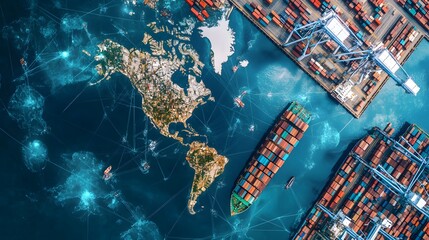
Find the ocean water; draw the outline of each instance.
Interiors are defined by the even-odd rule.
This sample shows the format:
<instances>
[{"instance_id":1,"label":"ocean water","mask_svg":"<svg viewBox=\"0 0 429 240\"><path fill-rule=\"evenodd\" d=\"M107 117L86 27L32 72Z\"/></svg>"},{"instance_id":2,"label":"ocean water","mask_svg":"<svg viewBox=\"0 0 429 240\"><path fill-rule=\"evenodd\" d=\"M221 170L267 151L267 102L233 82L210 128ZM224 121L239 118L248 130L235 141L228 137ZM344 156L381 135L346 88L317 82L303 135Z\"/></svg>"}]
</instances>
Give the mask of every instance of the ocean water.
<instances>
[{"instance_id":1,"label":"ocean water","mask_svg":"<svg viewBox=\"0 0 429 240\"><path fill-rule=\"evenodd\" d=\"M415 123L429 131L428 110L429 71L426 67L429 63L428 42L423 41L404 67L422 88L417 97L406 94L390 80L359 120L351 116L237 11L232 12L229 25L235 33L234 53L222 67L222 75L216 74L210 63L210 43L195 30L192 35L192 44L206 64L202 78L216 100L196 109L189 122L195 130L208 136L209 144L230 160L224 172L198 200L196 215L190 215L186 208L194 171L185 162L186 150L174 141L164 137L148 122L141 108L141 98L124 76L116 75L111 79L90 87L87 82L96 80L91 60L81 53L82 49L93 49L103 38L110 38L128 47L139 47L147 23L153 21L158 14L146 8L126 6L120 1L102 2L88 1L84 4L76 1L62 1L46 2L18 1L17 5L1 2L3 37L0 47L1 100L0 123L0 197L2 238L15 239L157 239L287 239L320 193L336 163L341 160L347 150L373 126L384 127L389 121L399 130L404 122ZM286 163L253 206L245 214L229 217L229 196L235 180L276 117L293 100L298 101L313 113L314 118L307 133ZM43 120L48 127L47 133L33 133L12 118L8 109L9 99L21 84L29 84L44 97ZM34 138L42 142L48 155L43 169L30 170L23 157L23 145ZM190 15L187 7L179 0L164 5L173 11L174 22ZM113 165L114 178L107 183L101 180L102 168ZM246 106L242 109L234 108L233 98L245 90L249 93L242 99ZM24 55L32 69L28 77L24 76L19 60ZM143 174L137 166L145 158L151 165L149 173ZM292 190L284 191L283 186L290 176L297 176ZM244 58L250 63L233 74L231 68ZM38 33L25 19L33 15L37 26L42 26ZM31 63L35 58L42 58L41 62ZM249 131L250 125L255 125L255 132ZM134 16L128 15L131 10L135 12Z\"/></svg>"}]
</instances>

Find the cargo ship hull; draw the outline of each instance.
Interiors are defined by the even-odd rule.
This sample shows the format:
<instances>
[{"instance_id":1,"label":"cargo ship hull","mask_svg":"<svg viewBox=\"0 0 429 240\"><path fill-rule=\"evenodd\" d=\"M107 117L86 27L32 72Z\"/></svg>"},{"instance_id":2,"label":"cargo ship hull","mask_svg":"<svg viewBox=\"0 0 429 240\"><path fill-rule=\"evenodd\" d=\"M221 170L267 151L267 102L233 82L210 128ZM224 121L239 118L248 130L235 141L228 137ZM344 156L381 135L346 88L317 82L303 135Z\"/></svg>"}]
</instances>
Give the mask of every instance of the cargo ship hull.
<instances>
[{"instance_id":1,"label":"cargo ship hull","mask_svg":"<svg viewBox=\"0 0 429 240\"><path fill-rule=\"evenodd\" d=\"M299 104L296 102L292 102L280 117L272 128L259 148L254 154L237 180L232 192L230 201L231 215L235 215L246 211L259 196L263 190L281 167L302 138L309 125L311 118L311 114Z\"/></svg>"}]
</instances>

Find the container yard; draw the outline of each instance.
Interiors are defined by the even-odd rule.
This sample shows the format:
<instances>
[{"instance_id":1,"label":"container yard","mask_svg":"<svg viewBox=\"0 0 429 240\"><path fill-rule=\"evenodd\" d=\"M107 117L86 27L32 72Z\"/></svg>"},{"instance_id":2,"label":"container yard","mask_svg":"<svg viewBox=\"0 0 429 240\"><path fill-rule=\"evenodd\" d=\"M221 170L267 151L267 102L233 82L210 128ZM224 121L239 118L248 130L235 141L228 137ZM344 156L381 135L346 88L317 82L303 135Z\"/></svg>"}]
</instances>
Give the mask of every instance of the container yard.
<instances>
[{"instance_id":1,"label":"container yard","mask_svg":"<svg viewBox=\"0 0 429 240\"><path fill-rule=\"evenodd\" d=\"M258 151L252 157L238 179L232 192L230 205L231 209L231 215L235 215L243 212L248 209L259 196L263 190L281 167L302 138L309 126L311 119L311 114L298 103L292 102L280 117L262 143Z\"/></svg>"},{"instance_id":2,"label":"container yard","mask_svg":"<svg viewBox=\"0 0 429 240\"><path fill-rule=\"evenodd\" d=\"M375 0L366 1L348 0L341 1L337 0L229 0L237 9L252 22L302 69L309 75L356 118L360 117L365 110L387 81L389 77L405 89L404 93L418 94L419 89L417 85L401 66L407 59L423 38L427 36L427 30L421 26L412 17L408 18L407 12L397 3L393 1ZM408 0L406 4L418 5L415 16L422 17L427 5L421 6L420 2L415 3Z\"/></svg>"},{"instance_id":3,"label":"container yard","mask_svg":"<svg viewBox=\"0 0 429 240\"><path fill-rule=\"evenodd\" d=\"M309 211L302 224L295 234L294 239L345 239L341 237L359 239L429 239L429 214L427 201L429 200L428 166L426 160L429 155L429 135L416 125L409 125L403 133L395 139L391 137L395 130L389 125L383 130L374 127L368 135L356 143L352 150L345 158L322 192L313 208Z\"/></svg>"}]
</instances>

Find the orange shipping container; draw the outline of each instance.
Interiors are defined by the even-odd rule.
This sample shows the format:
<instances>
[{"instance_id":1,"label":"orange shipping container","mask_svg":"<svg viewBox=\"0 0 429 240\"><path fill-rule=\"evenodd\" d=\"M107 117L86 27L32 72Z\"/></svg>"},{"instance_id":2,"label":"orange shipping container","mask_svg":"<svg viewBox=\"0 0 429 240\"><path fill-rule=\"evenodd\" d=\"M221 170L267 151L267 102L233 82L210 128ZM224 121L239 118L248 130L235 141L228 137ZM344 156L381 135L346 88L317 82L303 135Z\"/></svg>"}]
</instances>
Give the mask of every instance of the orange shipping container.
<instances>
[{"instance_id":1,"label":"orange shipping container","mask_svg":"<svg viewBox=\"0 0 429 240\"><path fill-rule=\"evenodd\" d=\"M202 15L198 15L197 18L198 20L202 22L203 20L204 22L204 17L203 19Z\"/></svg>"},{"instance_id":2,"label":"orange shipping container","mask_svg":"<svg viewBox=\"0 0 429 240\"><path fill-rule=\"evenodd\" d=\"M191 12L196 16L200 15L199 14L198 12L195 8L191 7Z\"/></svg>"},{"instance_id":3,"label":"orange shipping container","mask_svg":"<svg viewBox=\"0 0 429 240\"><path fill-rule=\"evenodd\" d=\"M254 11L253 13L252 11L252 14L255 19L259 19L259 15Z\"/></svg>"},{"instance_id":4,"label":"orange shipping container","mask_svg":"<svg viewBox=\"0 0 429 240\"><path fill-rule=\"evenodd\" d=\"M269 24L269 20L265 17L263 17L262 20L267 24Z\"/></svg>"},{"instance_id":5,"label":"orange shipping container","mask_svg":"<svg viewBox=\"0 0 429 240\"><path fill-rule=\"evenodd\" d=\"M209 16L208 12L204 9L202 12L203 16L206 18L210 17Z\"/></svg>"},{"instance_id":6,"label":"orange shipping container","mask_svg":"<svg viewBox=\"0 0 429 240\"><path fill-rule=\"evenodd\" d=\"M207 5L207 4L204 0L200 0L199 5L200 3L200 6L204 9Z\"/></svg>"},{"instance_id":7,"label":"orange shipping container","mask_svg":"<svg viewBox=\"0 0 429 240\"><path fill-rule=\"evenodd\" d=\"M244 199L247 201L250 200L251 195L248 193L246 194Z\"/></svg>"},{"instance_id":8,"label":"orange shipping container","mask_svg":"<svg viewBox=\"0 0 429 240\"><path fill-rule=\"evenodd\" d=\"M262 179L262 182L266 184L265 185L269 182L270 178L266 175L264 175Z\"/></svg>"}]
</instances>

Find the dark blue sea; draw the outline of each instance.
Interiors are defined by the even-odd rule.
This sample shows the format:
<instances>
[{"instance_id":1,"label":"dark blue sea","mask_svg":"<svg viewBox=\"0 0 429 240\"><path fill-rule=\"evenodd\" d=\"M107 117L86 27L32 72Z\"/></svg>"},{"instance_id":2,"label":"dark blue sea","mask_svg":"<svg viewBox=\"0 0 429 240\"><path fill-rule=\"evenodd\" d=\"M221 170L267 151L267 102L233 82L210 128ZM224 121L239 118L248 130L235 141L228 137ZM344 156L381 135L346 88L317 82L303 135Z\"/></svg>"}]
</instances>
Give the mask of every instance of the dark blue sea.
<instances>
[{"instance_id":1,"label":"dark blue sea","mask_svg":"<svg viewBox=\"0 0 429 240\"><path fill-rule=\"evenodd\" d=\"M198 200L196 215L189 215L186 206L194 173L185 160L186 148L160 134L147 119L141 108L141 98L126 77L116 74L110 80L91 85L99 79L94 69L95 62L81 51L96 52L96 45L108 37L130 48L142 48L141 40L149 22L158 21L163 24L170 24L159 13L141 5L134 7L118 0L108 1L49 0L29 1L17 0L0 2L0 20L2 32L0 53L0 239L288 239L327 182L331 171L356 141L374 126L384 127L390 121L398 131L405 123L414 123L429 131L429 51L429 43L424 39L404 67L422 89L417 97L407 94L390 79L360 119L355 119L299 68L237 11L232 12L229 25L235 33L235 52L224 65L221 76L215 73L210 63L210 42L194 30L191 41L205 65L202 78L216 100L197 108L189 122L196 131L208 135L208 144L230 159L225 171ZM305 136L286 163L253 206L245 213L231 218L229 211L229 197L235 180L267 131L289 102L297 100L313 113L314 117ZM176 22L190 15L188 6L179 0L159 3L159 9L165 8L172 13L172 20ZM249 92L243 99L246 105L243 109L234 108L233 98L241 93L244 88ZM111 164L114 177L109 181L102 180L103 170ZM249 60L249 65L233 74L231 68L243 59ZM286 191L282 188L291 175L297 178L291 190ZM138 166L145 160L150 164L149 172L144 175ZM27 62L24 68L20 62L21 57ZM255 131L249 131L250 125L255 125Z\"/></svg>"}]
</instances>

